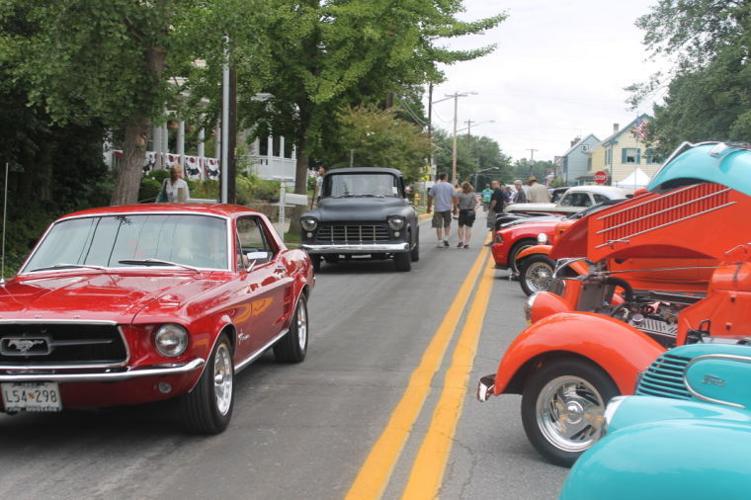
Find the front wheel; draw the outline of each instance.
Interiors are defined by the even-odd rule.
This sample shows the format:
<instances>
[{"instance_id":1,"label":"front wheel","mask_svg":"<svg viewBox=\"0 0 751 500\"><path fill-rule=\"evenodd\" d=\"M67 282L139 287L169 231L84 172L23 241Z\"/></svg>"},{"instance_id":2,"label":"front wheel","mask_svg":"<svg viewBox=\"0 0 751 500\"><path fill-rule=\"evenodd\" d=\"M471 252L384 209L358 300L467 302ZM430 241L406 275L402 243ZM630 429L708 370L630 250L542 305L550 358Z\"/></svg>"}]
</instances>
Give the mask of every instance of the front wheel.
<instances>
[{"instance_id":1,"label":"front wheel","mask_svg":"<svg viewBox=\"0 0 751 500\"><path fill-rule=\"evenodd\" d=\"M310 257L314 273L318 273L320 271L322 262L322 257L319 255L310 255Z\"/></svg>"},{"instance_id":2,"label":"front wheel","mask_svg":"<svg viewBox=\"0 0 751 500\"><path fill-rule=\"evenodd\" d=\"M289 331L273 346L274 356L278 362L289 363L300 363L305 359L308 346L308 315L306 299L303 293L298 301L294 316L291 320Z\"/></svg>"},{"instance_id":3,"label":"front wheel","mask_svg":"<svg viewBox=\"0 0 751 500\"><path fill-rule=\"evenodd\" d=\"M544 255L533 255L524 259L520 266L520 274L519 279L521 287L525 294L529 296L535 293L545 291L550 291L555 283L553 276L555 265L553 260Z\"/></svg>"},{"instance_id":4,"label":"front wheel","mask_svg":"<svg viewBox=\"0 0 751 500\"><path fill-rule=\"evenodd\" d=\"M544 365L528 379L523 390L521 410L523 426L529 440L541 455L554 464L569 467L601 437L604 411L608 401L619 394L617 386L602 369L584 360L572 359L561 359Z\"/></svg>"},{"instance_id":5,"label":"front wheel","mask_svg":"<svg viewBox=\"0 0 751 500\"><path fill-rule=\"evenodd\" d=\"M231 345L226 333L222 333L217 341L209 360L197 385L191 392L182 396L180 400L180 407L182 419L185 426L190 432L201 434L219 434L225 430L231 419L234 402L234 368Z\"/></svg>"},{"instance_id":6,"label":"front wheel","mask_svg":"<svg viewBox=\"0 0 751 500\"><path fill-rule=\"evenodd\" d=\"M410 253L411 261L414 262L418 262L420 257L419 253L420 251L419 247L420 243L419 236L419 228L416 232L415 237L415 243Z\"/></svg>"},{"instance_id":7,"label":"front wheel","mask_svg":"<svg viewBox=\"0 0 751 500\"><path fill-rule=\"evenodd\" d=\"M396 270L402 272L407 272L411 270L411 252L402 252L394 255L394 259Z\"/></svg>"}]
</instances>

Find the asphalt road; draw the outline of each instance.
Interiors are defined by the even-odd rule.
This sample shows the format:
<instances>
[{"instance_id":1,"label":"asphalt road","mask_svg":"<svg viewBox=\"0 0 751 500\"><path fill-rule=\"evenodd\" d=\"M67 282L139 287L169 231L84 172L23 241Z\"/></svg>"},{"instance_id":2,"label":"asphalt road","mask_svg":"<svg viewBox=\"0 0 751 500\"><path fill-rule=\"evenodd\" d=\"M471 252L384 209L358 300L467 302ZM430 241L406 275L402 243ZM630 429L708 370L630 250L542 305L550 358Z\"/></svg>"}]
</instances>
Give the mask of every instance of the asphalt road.
<instances>
[{"instance_id":1,"label":"asphalt road","mask_svg":"<svg viewBox=\"0 0 751 500\"><path fill-rule=\"evenodd\" d=\"M42 415L0 416L0 498L252 498L256 499L341 498L348 493L372 448L385 429L414 372L482 249L484 220L478 220L471 250L435 249L435 238L427 223L422 226L422 257L410 273L394 273L391 263L359 262L324 266L310 303L311 339L307 360L301 365L277 365L268 354L238 376L233 422L224 435L208 438L185 436L170 418L168 406ZM504 271L493 271L492 286L472 371L439 491L441 498L494 499L555 498L567 471L543 462L525 439L519 416L519 397L506 396L481 404L474 400L474 387L479 376L494 372L503 350L523 326L523 295L517 283L508 281ZM432 384L422 407L383 489L385 498L399 498L413 475L413 462L427 433L468 310L477 297L473 291Z\"/></svg>"}]
</instances>

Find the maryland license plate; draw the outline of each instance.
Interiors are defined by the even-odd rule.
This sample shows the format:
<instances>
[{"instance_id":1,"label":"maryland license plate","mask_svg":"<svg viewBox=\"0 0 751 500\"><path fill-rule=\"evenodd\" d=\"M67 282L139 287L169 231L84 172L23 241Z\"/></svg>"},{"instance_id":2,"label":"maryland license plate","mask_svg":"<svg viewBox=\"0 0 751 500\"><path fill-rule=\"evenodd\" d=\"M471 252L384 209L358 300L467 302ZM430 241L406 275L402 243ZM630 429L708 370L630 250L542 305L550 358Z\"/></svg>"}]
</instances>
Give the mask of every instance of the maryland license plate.
<instances>
[{"instance_id":1,"label":"maryland license plate","mask_svg":"<svg viewBox=\"0 0 751 500\"><path fill-rule=\"evenodd\" d=\"M58 384L54 382L44 382L40 383L6 383L0 384L5 412L17 412L21 411L36 412L58 412L62 410L62 404Z\"/></svg>"}]
</instances>

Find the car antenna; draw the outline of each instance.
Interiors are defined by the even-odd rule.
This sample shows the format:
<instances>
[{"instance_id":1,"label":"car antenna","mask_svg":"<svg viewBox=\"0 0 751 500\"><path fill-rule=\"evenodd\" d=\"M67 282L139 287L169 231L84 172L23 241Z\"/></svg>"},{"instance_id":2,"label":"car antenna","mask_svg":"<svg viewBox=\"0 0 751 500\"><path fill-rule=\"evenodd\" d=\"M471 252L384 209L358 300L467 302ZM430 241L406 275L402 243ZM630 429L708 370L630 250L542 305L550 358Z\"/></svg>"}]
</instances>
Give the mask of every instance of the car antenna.
<instances>
[{"instance_id":1,"label":"car antenna","mask_svg":"<svg viewBox=\"0 0 751 500\"><path fill-rule=\"evenodd\" d=\"M5 286L5 258L6 236L7 214L8 179L9 171L9 163L5 162L4 196L3 220L2 237L2 249L0 255L0 286Z\"/></svg>"}]
</instances>

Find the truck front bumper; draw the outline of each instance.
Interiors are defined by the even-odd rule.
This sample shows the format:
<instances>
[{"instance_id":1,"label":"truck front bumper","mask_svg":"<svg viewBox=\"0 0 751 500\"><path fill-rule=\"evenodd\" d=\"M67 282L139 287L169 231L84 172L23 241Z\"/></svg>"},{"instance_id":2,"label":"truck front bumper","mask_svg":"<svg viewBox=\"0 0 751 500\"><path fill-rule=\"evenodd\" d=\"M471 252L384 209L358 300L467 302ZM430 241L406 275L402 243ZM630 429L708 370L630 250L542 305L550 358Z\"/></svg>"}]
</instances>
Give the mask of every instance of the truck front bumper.
<instances>
[{"instance_id":1,"label":"truck front bumper","mask_svg":"<svg viewBox=\"0 0 751 500\"><path fill-rule=\"evenodd\" d=\"M400 253L409 251L409 242L399 242L400 243L364 244L328 244L304 243L300 246L309 253L318 255L333 254L360 254L364 255L378 253Z\"/></svg>"}]
</instances>

